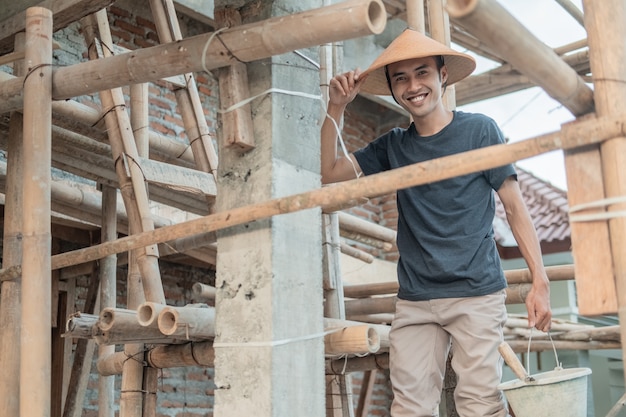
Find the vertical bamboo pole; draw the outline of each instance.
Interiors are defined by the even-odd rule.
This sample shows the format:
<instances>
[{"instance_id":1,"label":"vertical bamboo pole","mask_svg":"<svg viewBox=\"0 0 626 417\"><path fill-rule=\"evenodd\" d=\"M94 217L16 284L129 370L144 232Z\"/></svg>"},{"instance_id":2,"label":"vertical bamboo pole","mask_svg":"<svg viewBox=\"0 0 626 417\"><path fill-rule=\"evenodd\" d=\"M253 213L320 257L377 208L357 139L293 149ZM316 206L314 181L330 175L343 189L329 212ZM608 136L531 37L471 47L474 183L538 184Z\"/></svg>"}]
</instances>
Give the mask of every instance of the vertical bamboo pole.
<instances>
[{"instance_id":1,"label":"vertical bamboo pole","mask_svg":"<svg viewBox=\"0 0 626 417\"><path fill-rule=\"evenodd\" d=\"M24 201L23 258L29 261L22 263L22 311L20 377L20 417L50 417L51 367L51 278L51 244L50 213L51 149L52 33L52 13L45 8L33 7L26 10L26 35L25 60L27 71L23 89L24 103L23 192Z\"/></svg>"},{"instance_id":2,"label":"vertical bamboo pole","mask_svg":"<svg viewBox=\"0 0 626 417\"><path fill-rule=\"evenodd\" d=\"M99 264L100 286L100 308L116 307L116 275L117 255L111 255L101 259ZM117 237L117 189L104 185L102 188L102 216L101 241L114 241ZM114 417L114 376L99 376L98 403L98 417ZM98 348L98 359L100 360L114 354L115 350L115 346L100 345Z\"/></svg>"},{"instance_id":3,"label":"vertical bamboo pole","mask_svg":"<svg viewBox=\"0 0 626 417\"><path fill-rule=\"evenodd\" d=\"M424 0L407 0L406 3L407 17L407 21L408 27L413 29L422 33L426 33L425 21L424 10Z\"/></svg>"},{"instance_id":4,"label":"vertical bamboo pole","mask_svg":"<svg viewBox=\"0 0 626 417\"><path fill-rule=\"evenodd\" d=\"M590 51L590 62L594 84L596 112L598 116L608 116L617 113L626 107L626 27L623 23L626 18L626 2L618 0L611 0L600 2L584 0L584 15ZM622 346L626 345L626 255L626 217L623 213L626 208L626 137L622 136L607 140L601 144L602 172L604 180L606 197L621 199L620 203L608 204L608 214L614 213L617 217L609 218L610 241L617 292L618 314L621 326L621 338ZM626 351L622 350L623 359L626 359Z\"/></svg>"},{"instance_id":5,"label":"vertical bamboo pole","mask_svg":"<svg viewBox=\"0 0 626 417\"><path fill-rule=\"evenodd\" d=\"M129 359L124 362L122 369L122 375L120 395L120 406L119 417L142 417L143 413L143 371L144 345L140 343L124 345L124 353ZM145 300L143 286L141 282L141 277L135 256L135 251L130 251L129 255L127 289L127 309L136 310Z\"/></svg>"},{"instance_id":6,"label":"vertical bamboo pole","mask_svg":"<svg viewBox=\"0 0 626 417\"><path fill-rule=\"evenodd\" d=\"M430 31L432 38L444 44L449 46L451 40L448 14L445 9L445 5L443 0L428 0L428 18ZM456 415L456 408L453 393L457 384L457 377L451 365L451 352L448 356L444 378L442 398L446 405L446 414L451 417ZM447 86L445 92L443 99L446 108L452 110L456 108L456 102L454 86Z\"/></svg>"},{"instance_id":7,"label":"vertical bamboo pole","mask_svg":"<svg viewBox=\"0 0 626 417\"><path fill-rule=\"evenodd\" d=\"M430 32L432 38L444 44L449 46L451 42L451 39L448 14L445 9L445 2L442 0L428 0L428 15ZM443 98L444 104L448 109L452 109L456 108L456 103L455 86L453 85L447 87Z\"/></svg>"},{"instance_id":8,"label":"vertical bamboo pole","mask_svg":"<svg viewBox=\"0 0 626 417\"><path fill-rule=\"evenodd\" d=\"M131 124L133 129L138 155L145 158L149 158L149 91L147 82L140 84L133 84L130 88L131 114ZM142 401L143 412L143 417L155 417L157 404L156 399L156 394L158 387L158 369L144 366L143 369L143 387L144 397Z\"/></svg>"},{"instance_id":9,"label":"vertical bamboo pole","mask_svg":"<svg viewBox=\"0 0 626 417\"><path fill-rule=\"evenodd\" d=\"M5 191L4 234L2 258L2 264L4 268L22 264L22 248L21 241L23 217L23 196L21 182L24 177L22 173L23 147L23 115L18 112L12 112L9 125L8 142L7 170ZM5 343L0 351L0 408L6 415L15 416L19 415L19 391L20 345L16 343ZM0 289L0 340L20 340L20 317L21 281L17 279L12 281L2 281ZM15 52L24 52L24 33L18 33L15 37ZM24 75L24 65L21 61L14 64L15 75Z\"/></svg>"}]
</instances>

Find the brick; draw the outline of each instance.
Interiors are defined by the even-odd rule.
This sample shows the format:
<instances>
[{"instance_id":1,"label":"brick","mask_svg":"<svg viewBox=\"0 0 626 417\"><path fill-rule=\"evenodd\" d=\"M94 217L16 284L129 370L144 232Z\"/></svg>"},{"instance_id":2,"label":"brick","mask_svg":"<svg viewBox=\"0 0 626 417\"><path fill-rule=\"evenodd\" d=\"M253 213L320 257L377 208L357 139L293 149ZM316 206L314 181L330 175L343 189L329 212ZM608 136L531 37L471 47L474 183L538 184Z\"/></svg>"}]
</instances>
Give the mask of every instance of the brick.
<instances>
[{"instance_id":1,"label":"brick","mask_svg":"<svg viewBox=\"0 0 626 417\"><path fill-rule=\"evenodd\" d=\"M145 29L132 24L127 21L119 19L116 19L112 25L116 26L122 30L132 33L136 35L143 36L145 35Z\"/></svg>"}]
</instances>

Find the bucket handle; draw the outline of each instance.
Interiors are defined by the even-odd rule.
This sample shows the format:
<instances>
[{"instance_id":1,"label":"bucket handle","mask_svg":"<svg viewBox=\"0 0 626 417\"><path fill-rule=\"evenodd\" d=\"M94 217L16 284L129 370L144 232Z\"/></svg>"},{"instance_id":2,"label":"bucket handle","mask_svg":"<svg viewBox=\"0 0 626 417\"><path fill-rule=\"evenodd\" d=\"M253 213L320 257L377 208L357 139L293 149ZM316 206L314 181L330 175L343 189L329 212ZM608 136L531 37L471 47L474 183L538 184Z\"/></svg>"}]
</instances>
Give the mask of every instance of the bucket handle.
<instances>
[{"instance_id":1,"label":"bucket handle","mask_svg":"<svg viewBox=\"0 0 626 417\"><path fill-rule=\"evenodd\" d=\"M559 361L559 360L556 348L553 340L551 336L550 331L547 331L554 352L556 363L555 371L556 370L563 370L562 365ZM529 338L526 359L526 367L528 374L530 370L529 360L530 356L530 350L531 342L532 338L533 328L530 328Z\"/></svg>"}]
</instances>

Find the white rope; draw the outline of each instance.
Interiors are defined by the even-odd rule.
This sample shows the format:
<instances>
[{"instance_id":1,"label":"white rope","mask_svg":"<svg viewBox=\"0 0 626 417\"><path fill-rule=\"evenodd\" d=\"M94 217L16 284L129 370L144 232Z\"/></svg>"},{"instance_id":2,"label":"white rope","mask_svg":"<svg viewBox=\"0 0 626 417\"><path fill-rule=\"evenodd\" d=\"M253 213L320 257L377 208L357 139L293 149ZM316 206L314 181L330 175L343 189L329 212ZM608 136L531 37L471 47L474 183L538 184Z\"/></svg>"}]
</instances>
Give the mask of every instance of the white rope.
<instances>
[{"instance_id":1,"label":"white rope","mask_svg":"<svg viewBox=\"0 0 626 417\"><path fill-rule=\"evenodd\" d=\"M325 337L325 336L345 329L345 327L341 327L318 333L305 335L299 337L284 339L269 341L245 342L213 342L213 348L227 347L271 347L311 340L318 338Z\"/></svg>"},{"instance_id":2,"label":"white rope","mask_svg":"<svg viewBox=\"0 0 626 417\"><path fill-rule=\"evenodd\" d=\"M626 203L626 196L617 196L619 197L614 197L602 199L587 203L577 205L570 208L569 212L570 214L569 218L570 222L577 222L598 221L611 219L621 217L626 217L626 211L608 211L586 214L571 215L571 213L574 213L593 208L603 208L613 204Z\"/></svg>"}]
</instances>

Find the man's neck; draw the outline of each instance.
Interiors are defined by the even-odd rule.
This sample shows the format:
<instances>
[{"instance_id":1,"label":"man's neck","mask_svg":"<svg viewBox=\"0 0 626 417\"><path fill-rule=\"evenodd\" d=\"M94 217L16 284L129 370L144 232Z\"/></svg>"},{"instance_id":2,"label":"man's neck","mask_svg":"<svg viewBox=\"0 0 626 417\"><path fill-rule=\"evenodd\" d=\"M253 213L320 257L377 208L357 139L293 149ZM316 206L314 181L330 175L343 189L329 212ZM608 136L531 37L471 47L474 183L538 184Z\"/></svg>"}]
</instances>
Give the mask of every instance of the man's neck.
<instances>
[{"instance_id":1,"label":"man's neck","mask_svg":"<svg viewBox=\"0 0 626 417\"><path fill-rule=\"evenodd\" d=\"M423 117L415 118L414 122L416 129L420 136L431 136L439 132L452 121L453 117L452 111L445 109L443 106Z\"/></svg>"}]
</instances>

